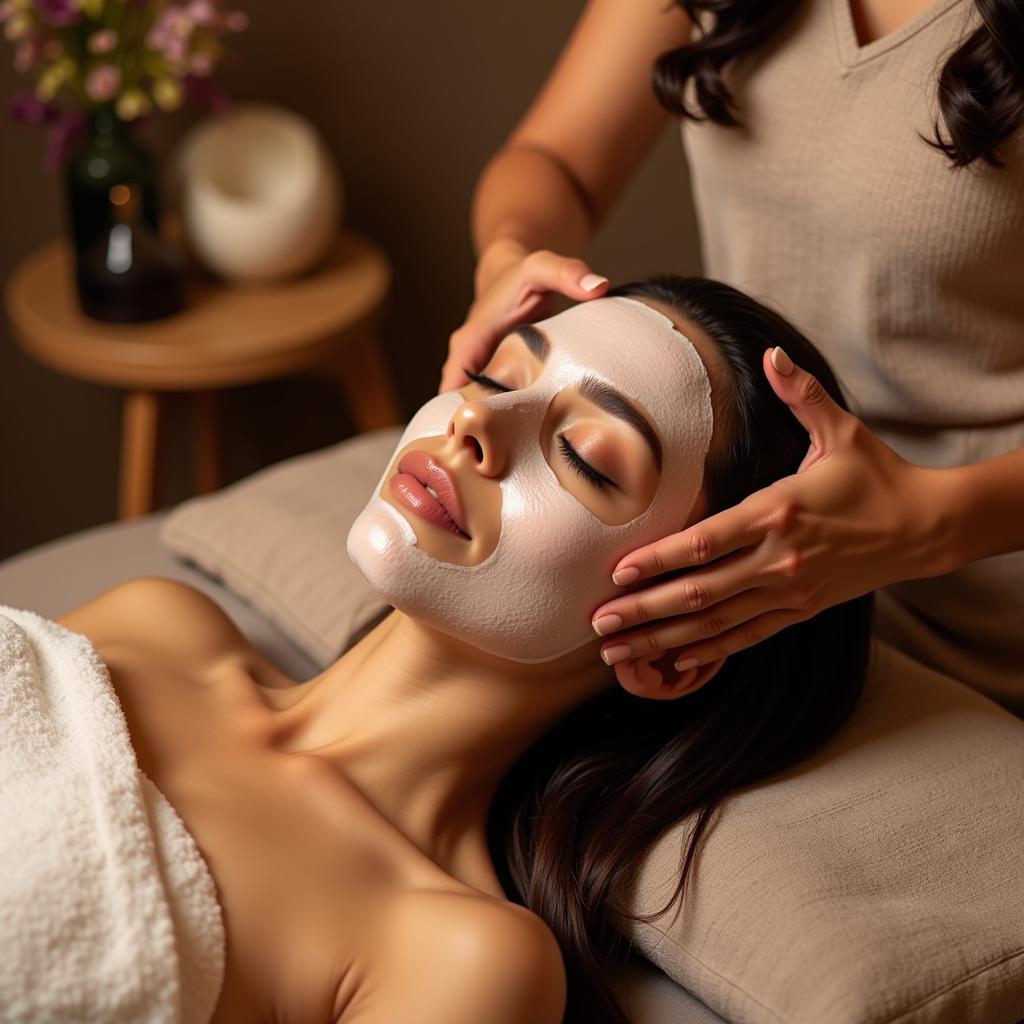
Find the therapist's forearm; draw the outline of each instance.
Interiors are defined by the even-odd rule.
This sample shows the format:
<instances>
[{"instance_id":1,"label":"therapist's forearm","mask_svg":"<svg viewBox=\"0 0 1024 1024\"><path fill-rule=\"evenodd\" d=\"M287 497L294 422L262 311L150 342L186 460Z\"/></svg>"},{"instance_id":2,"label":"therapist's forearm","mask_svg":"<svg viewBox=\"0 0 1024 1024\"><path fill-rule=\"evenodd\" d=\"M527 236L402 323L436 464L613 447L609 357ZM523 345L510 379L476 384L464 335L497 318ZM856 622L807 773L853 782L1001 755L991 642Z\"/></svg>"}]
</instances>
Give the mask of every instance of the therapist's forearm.
<instances>
[{"instance_id":1,"label":"therapist's forearm","mask_svg":"<svg viewBox=\"0 0 1024 1024\"><path fill-rule=\"evenodd\" d=\"M595 228L594 216L577 184L555 155L526 144L512 143L493 155L478 179L471 204L471 232L478 263L475 283L478 295L499 270L509 251L522 247L523 253L545 248L569 256L582 256Z\"/></svg>"},{"instance_id":2,"label":"therapist's forearm","mask_svg":"<svg viewBox=\"0 0 1024 1024\"><path fill-rule=\"evenodd\" d=\"M998 457L949 470L959 511L959 528L957 532L958 561L963 564L979 559L1024 549L1024 447Z\"/></svg>"}]
</instances>

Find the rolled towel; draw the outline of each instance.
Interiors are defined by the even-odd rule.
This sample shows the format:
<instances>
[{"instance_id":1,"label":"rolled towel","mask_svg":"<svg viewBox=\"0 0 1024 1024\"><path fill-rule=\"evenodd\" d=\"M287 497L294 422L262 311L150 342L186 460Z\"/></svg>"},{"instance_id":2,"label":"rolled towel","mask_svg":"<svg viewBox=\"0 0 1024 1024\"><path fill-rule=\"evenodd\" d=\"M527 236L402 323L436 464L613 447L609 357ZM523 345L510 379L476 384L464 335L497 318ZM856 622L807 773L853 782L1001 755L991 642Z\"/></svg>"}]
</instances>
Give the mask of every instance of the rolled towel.
<instances>
[{"instance_id":1,"label":"rolled towel","mask_svg":"<svg viewBox=\"0 0 1024 1024\"><path fill-rule=\"evenodd\" d=\"M0 873L0 1022L166 1022L206 1024L215 1010L225 971L225 932L214 880L197 846L176 811L138 766L127 725L107 670L89 639L37 614L0 603Z\"/></svg>"}]
</instances>

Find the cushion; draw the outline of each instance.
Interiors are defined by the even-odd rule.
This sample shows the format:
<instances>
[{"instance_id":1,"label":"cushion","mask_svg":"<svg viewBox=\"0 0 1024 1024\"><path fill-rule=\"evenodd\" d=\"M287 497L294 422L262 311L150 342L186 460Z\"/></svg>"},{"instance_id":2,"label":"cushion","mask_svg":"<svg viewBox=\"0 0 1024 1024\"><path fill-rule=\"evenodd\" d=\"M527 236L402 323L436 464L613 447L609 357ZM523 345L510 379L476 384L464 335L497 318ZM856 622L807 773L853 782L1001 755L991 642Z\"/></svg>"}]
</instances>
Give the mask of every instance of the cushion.
<instances>
[{"instance_id":1,"label":"cushion","mask_svg":"<svg viewBox=\"0 0 1024 1024\"><path fill-rule=\"evenodd\" d=\"M1013 1024L1024 1016L1024 723L1000 705L964 685L921 665L877 638L864 694L853 716L817 756L731 795L709 829L682 902L652 924L632 923L626 929L642 953L729 1021L746 1024ZM692 816L664 834L645 860L626 904L635 912L652 913L664 906L678 881L679 851L693 823Z\"/></svg>"},{"instance_id":2,"label":"cushion","mask_svg":"<svg viewBox=\"0 0 1024 1024\"><path fill-rule=\"evenodd\" d=\"M218 579L267 617L323 669L343 652L351 639L388 606L369 585L345 552L348 529L365 506L405 427L392 426L352 437L336 445L281 461L218 491L186 500L171 511L160 530L160 542L180 557Z\"/></svg>"},{"instance_id":3,"label":"cushion","mask_svg":"<svg viewBox=\"0 0 1024 1024\"><path fill-rule=\"evenodd\" d=\"M679 913L674 909L652 924L624 923L622 928L647 958L732 1024L1014 1024L1024 1016L1024 876L1020 844L1024 831L1024 722L980 693L926 667L876 637L865 693L852 718L818 755L729 797L707 833ZM164 520L162 542L251 602L323 667L340 654L358 633L386 607L347 558L345 536L384 470L403 428L390 427L276 464L219 492L185 501ZM646 860L629 896L632 909L649 914L665 904L676 883L680 849L693 820L687 819L665 833Z\"/></svg>"}]
</instances>

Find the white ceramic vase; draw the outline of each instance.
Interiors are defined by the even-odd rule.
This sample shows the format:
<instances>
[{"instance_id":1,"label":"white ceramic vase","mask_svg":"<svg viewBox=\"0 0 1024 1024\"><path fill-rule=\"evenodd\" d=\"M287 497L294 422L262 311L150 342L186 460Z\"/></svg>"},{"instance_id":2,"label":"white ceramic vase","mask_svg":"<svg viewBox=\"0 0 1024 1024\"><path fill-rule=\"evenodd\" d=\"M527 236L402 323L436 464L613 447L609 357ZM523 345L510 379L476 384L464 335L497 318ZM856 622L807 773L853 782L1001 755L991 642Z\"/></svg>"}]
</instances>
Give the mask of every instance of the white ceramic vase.
<instances>
[{"instance_id":1,"label":"white ceramic vase","mask_svg":"<svg viewBox=\"0 0 1024 1024\"><path fill-rule=\"evenodd\" d=\"M229 113L207 116L187 133L176 152L175 187L187 241L197 257L214 274L237 283L261 283L297 276L320 262L338 234L343 211L343 185L334 160L313 126L304 118L287 108L263 103L237 104Z\"/></svg>"}]
</instances>

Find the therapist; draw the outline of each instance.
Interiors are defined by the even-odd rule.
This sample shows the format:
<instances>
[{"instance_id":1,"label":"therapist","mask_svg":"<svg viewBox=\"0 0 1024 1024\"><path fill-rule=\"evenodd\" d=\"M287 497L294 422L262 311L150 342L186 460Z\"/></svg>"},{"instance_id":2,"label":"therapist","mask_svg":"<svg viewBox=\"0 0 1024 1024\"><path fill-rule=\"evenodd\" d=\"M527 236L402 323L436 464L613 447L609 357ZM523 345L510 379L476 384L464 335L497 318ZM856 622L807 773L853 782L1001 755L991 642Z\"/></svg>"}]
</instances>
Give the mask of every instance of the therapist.
<instances>
[{"instance_id":1,"label":"therapist","mask_svg":"<svg viewBox=\"0 0 1024 1024\"><path fill-rule=\"evenodd\" d=\"M712 679L714 663L836 603L878 589L875 631L911 656L976 688L1024 716L1024 13L1018 0L735 0L590 0L540 94L479 177L472 206L476 293L464 324L452 334L439 390L462 386L514 324L549 316L565 303L603 296L609 282L592 271L581 255L669 119L680 120L707 275L749 292L787 317L819 346L837 373L854 414L837 407L814 379L777 350L764 367L774 389L808 431L810 449L799 471L733 507L623 557L613 575L619 585L642 583L596 610L603 655L626 688L638 690L637 663L675 655L677 693L691 692ZM683 568L686 573L658 583L658 574Z\"/></svg>"}]
</instances>

